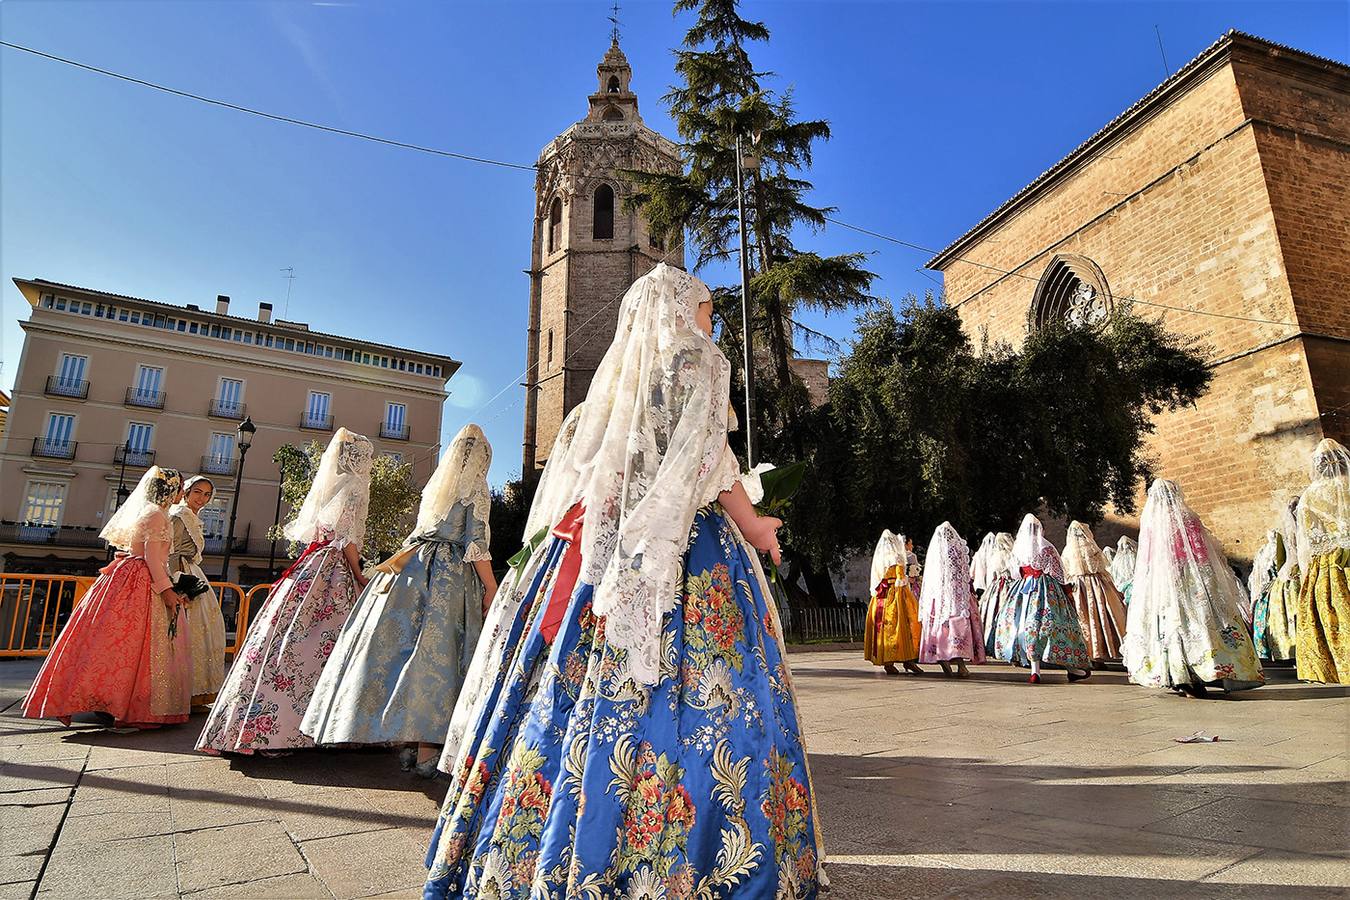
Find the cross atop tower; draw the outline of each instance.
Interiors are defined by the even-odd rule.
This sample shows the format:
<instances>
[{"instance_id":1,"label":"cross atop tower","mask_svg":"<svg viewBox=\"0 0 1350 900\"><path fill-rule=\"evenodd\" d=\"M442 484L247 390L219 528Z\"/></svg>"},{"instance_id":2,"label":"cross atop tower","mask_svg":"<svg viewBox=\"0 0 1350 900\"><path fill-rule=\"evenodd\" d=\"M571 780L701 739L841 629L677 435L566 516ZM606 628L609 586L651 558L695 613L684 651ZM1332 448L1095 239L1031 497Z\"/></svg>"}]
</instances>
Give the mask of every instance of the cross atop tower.
<instances>
[{"instance_id":1,"label":"cross atop tower","mask_svg":"<svg viewBox=\"0 0 1350 900\"><path fill-rule=\"evenodd\" d=\"M620 5L616 0L611 9L611 14L608 18L612 25L612 41L616 46L619 42L620 36Z\"/></svg>"}]
</instances>

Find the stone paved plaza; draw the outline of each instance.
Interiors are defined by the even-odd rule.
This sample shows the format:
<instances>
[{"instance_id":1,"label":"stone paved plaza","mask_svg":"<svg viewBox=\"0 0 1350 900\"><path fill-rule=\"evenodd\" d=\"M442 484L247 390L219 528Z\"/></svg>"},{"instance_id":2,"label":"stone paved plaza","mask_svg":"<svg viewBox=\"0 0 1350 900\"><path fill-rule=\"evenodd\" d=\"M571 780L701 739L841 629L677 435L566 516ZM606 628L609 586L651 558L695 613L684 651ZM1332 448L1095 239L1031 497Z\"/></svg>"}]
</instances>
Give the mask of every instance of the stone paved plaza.
<instances>
[{"instance_id":1,"label":"stone paved plaza","mask_svg":"<svg viewBox=\"0 0 1350 900\"><path fill-rule=\"evenodd\" d=\"M970 681L886 676L862 662L856 652L816 652L792 657L808 734L835 897L1297 897L1350 896L1350 701L1344 688L1301 685L1279 670L1267 687L1231 700L1187 701L1127 684L1123 672L1098 673L1087 684L1067 685L1060 674L1033 688L1020 671L998 666L977 667ZM15 707L37 665L0 661L0 831L0 898L349 898L418 896L426 841L444 789L398 771L390 751L303 753L288 758L227 761L191 752L201 717L187 727L130 735L18 719ZM1182 745L1172 740L1201 729L1222 742Z\"/></svg>"}]
</instances>

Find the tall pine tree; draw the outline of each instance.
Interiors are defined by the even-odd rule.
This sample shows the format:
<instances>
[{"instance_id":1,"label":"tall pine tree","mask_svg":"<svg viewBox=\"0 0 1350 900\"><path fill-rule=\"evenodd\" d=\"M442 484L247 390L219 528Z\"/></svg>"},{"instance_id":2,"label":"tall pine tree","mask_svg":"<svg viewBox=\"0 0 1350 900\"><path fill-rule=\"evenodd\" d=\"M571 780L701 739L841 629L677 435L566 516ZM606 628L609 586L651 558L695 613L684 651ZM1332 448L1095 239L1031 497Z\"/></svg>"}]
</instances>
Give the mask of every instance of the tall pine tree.
<instances>
[{"instance_id":1,"label":"tall pine tree","mask_svg":"<svg viewBox=\"0 0 1350 900\"><path fill-rule=\"evenodd\" d=\"M800 176L811 166L813 145L831 135L826 120L799 120L790 95L765 88L764 76L751 62L748 46L770 38L766 25L740 17L738 0L675 0L675 13L693 13L695 18L675 56L679 82L666 96L683 145L686 169L677 175L628 173L636 185L631 204L644 214L654 231L674 240L684 234L695 267L736 259L739 251L736 184L736 142L759 158L759 166L746 172L751 314L756 359L757 399L756 431L762 456L779 462L811 455L801 425L807 408L807 394L791 369L795 338L815 334L795 319L801 309L836 311L867 305L873 274L864 269L865 253L825 256L797 249L794 234L823 227L831 208L813 206L806 198L813 185ZM717 291L724 344L741 380L740 284Z\"/></svg>"}]
</instances>

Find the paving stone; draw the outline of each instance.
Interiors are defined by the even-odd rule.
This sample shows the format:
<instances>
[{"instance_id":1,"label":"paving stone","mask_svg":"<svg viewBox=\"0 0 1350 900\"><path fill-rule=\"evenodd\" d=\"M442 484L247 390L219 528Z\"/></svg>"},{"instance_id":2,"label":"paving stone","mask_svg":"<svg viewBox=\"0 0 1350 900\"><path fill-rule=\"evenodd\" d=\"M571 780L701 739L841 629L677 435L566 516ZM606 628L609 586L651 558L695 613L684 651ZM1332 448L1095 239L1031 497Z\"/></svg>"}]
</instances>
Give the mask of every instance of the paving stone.
<instances>
[{"instance_id":1,"label":"paving stone","mask_svg":"<svg viewBox=\"0 0 1350 900\"><path fill-rule=\"evenodd\" d=\"M7 762L0 764L0 792L29 791L42 788L73 785L79 779L84 761L77 759L57 759L33 762Z\"/></svg>"},{"instance_id":2,"label":"paving stone","mask_svg":"<svg viewBox=\"0 0 1350 900\"><path fill-rule=\"evenodd\" d=\"M366 792L353 789L329 788L318 790L304 796L272 804L287 831L297 841L401 827L432 829L438 811L417 815L416 805L411 812L391 809L385 798L367 797Z\"/></svg>"},{"instance_id":3,"label":"paving stone","mask_svg":"<svg viewBox=\"0 0 1350 900\"><path fill-rule=\"evenodd\" d=\"M218 828L209 828L176 835L174 841L180 885L183 892L188 893L273 877L306 872L307 864L279 824L274 821L247 825L234 825Z\"/></svg>"},{"instance_id":4,"label":"paving stone","mask_svg":"<svg viewBox=\"0 0 1350 900\"><path fill-rule=\"evenodd\" d=\"M313 876L307 873L300 873L211 888L200 892L185 893L182 900L332 900L332 894Z\"/></svg>"},{"instance_id":5,"label":"paving stone","mask_svg":"<svg viewBox=\"0 0 1350 900\"><path fill-rule=\"evenodd\" d=\"M338 900L353 900L384 892L408 890L411 896L425 882L426 872L423 863L430 833L422 829L390 829L383 831L324 838L303 842L301 847L314 872Z\"/></svg>"},{"instance_id":6,"label":"paving stone","mask_svg":"<svg viewBox=\"0 0 1350 900\"><path fill-rule=\"evenodd\" d=\"M61 759L82 760L88 757L90 747L86 745L62 741L34 743L8 748L0 755L4 762L23 763L42 762Z\"/></svg>"},{"instance_id":7,"label":"paving stone","mask_svg":"<svg viewBox=\"0 0 1350 900\"><path fill-rule=\"evenodd\" d=\"M169 815L163 812L112 810L92 815L67 818L62 831L62 841L80 843L145 837L163 834L172 834L175 830Z\"/></svg>"},{"instance_id":8,"label":"paving stone","mask_svg":"<svg viewBox=\"0 0 1350 900\"><path fill-rule=\"evenodd\" d=\"M1350 865L1345 860L1331 857L1312 857L1275 850L1268 850L1249 857L1204 879L1208 883L1231 885L1261 885L1314 886L1350 889Z\"/></svg>"},{"instance_id":9,"label":"paving stone","mask_svg":"<svg viewBox=\"0 0 1350 900\"><path fill-rule=\"evenodd\" d=\"M0 807L0 829L41 829L49 826L55 829L65 812L66 804L64 795L59 802L39 802L28 804L8 804ZM20 792L17 796L22 796L26 793L37 794L46 794L45 790L35 792ZM8 844L0 843L0 847L8 848Z\"/></svg>"},{"instance_id":10,"label":"paving stone","mask_svg":"<svg viewBox=\"0 0 1350 900\"><path fill-rule=\"evenodd\" d=\"M35 886L35 881L30 880L5 884L0 884L0 900L29 900Z\"/></svg>"},{"instance_id":11,"label":"paving stone","mask_svg":"<svg viewBox=\"0 0 1350 900\"><path fill-rule=\"evenodd\" d=\"M76 898L105 898L109 900L155 900L178 897L177 880L175 876L173 840L168 834L152 837L78 844L61 840L52 856L39 887L38 897L54 900L72 900Z\"/></svg>"},{"instance_id":12,"label":"paving stone","mask_svg":"<svg viewBox=\"0 0 1350 900\"><path fill-rule=\"evenodd\" d=\"M1350 855L1350 818L1342 808L1225 797L1197 809L1148 826L1147 830L1235 843L1255 844L1304 854L1319 853Z\"/></svg>"},{"instance_id":13,"label":"paving stone","mask_svg":"<svg viewBox=\"0 0 1350 900\"><path fill-rule=\"evenodd\" d=\"M45 853L22 855L6 855L0 856L0 883L4 883L24 881L31 882L35 880L40 872L45 858Z\"/></svg>"}]
</instances>

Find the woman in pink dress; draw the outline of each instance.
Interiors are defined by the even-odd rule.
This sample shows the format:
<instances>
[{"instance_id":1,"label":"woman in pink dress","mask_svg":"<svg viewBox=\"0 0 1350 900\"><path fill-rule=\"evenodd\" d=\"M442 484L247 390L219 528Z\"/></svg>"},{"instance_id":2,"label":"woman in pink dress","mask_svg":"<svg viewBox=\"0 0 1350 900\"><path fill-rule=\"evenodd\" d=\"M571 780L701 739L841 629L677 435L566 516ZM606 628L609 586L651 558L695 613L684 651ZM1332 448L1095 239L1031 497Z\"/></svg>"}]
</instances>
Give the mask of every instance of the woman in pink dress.
<instances>
[{"instance_id":1,"label":"woman in pink dress","mask_svg":"<svg viewBox=\"0 0 1350 900\"><path fill-rule=\"evenodd\" d=\"M970 677L965 662L983 663L986 658L979 607L973 595L970 576L969 551L964 541L951 524L944 521L936 530L928 546L919 605L921 633L919 662L938 663L946 674L952 674L950 664L956 663L958 677Z\"/></svg>"},{"instance_id":2,"label":"woman in pink dress","mask_svg":"<svg viewBox=\"0 0 1350 900\"><path fill-rule=\"evenodd\" d=\"M260 752L278 754L315 745L299 728L318 679L366 579L362 576L359 550L365 531L373 450L370 440L340 427L324 453L312 486L297 517L284 530L290 540L308 545L302 554L275 585L267 601L250 626L195 748L208 754Z\"/></svg>"},{"instance_id":3,"label":"woman in pink dress","mask_svg":"<svg viewBox=\"0 0 1350 900\"><path fill-rule=\"evenodd\" d=\"M24 717L52 718L69 725L73 713L101 713L119 728L150 728L186 722L190 711L191 663L185 598L172 589L167 563L172 531L166 508L182 495L182 478L176 470L150 467L126 502L114 513L100 537L122 551L101 573L57 637L23 704Z\"/></svg>"}]
</instances>

